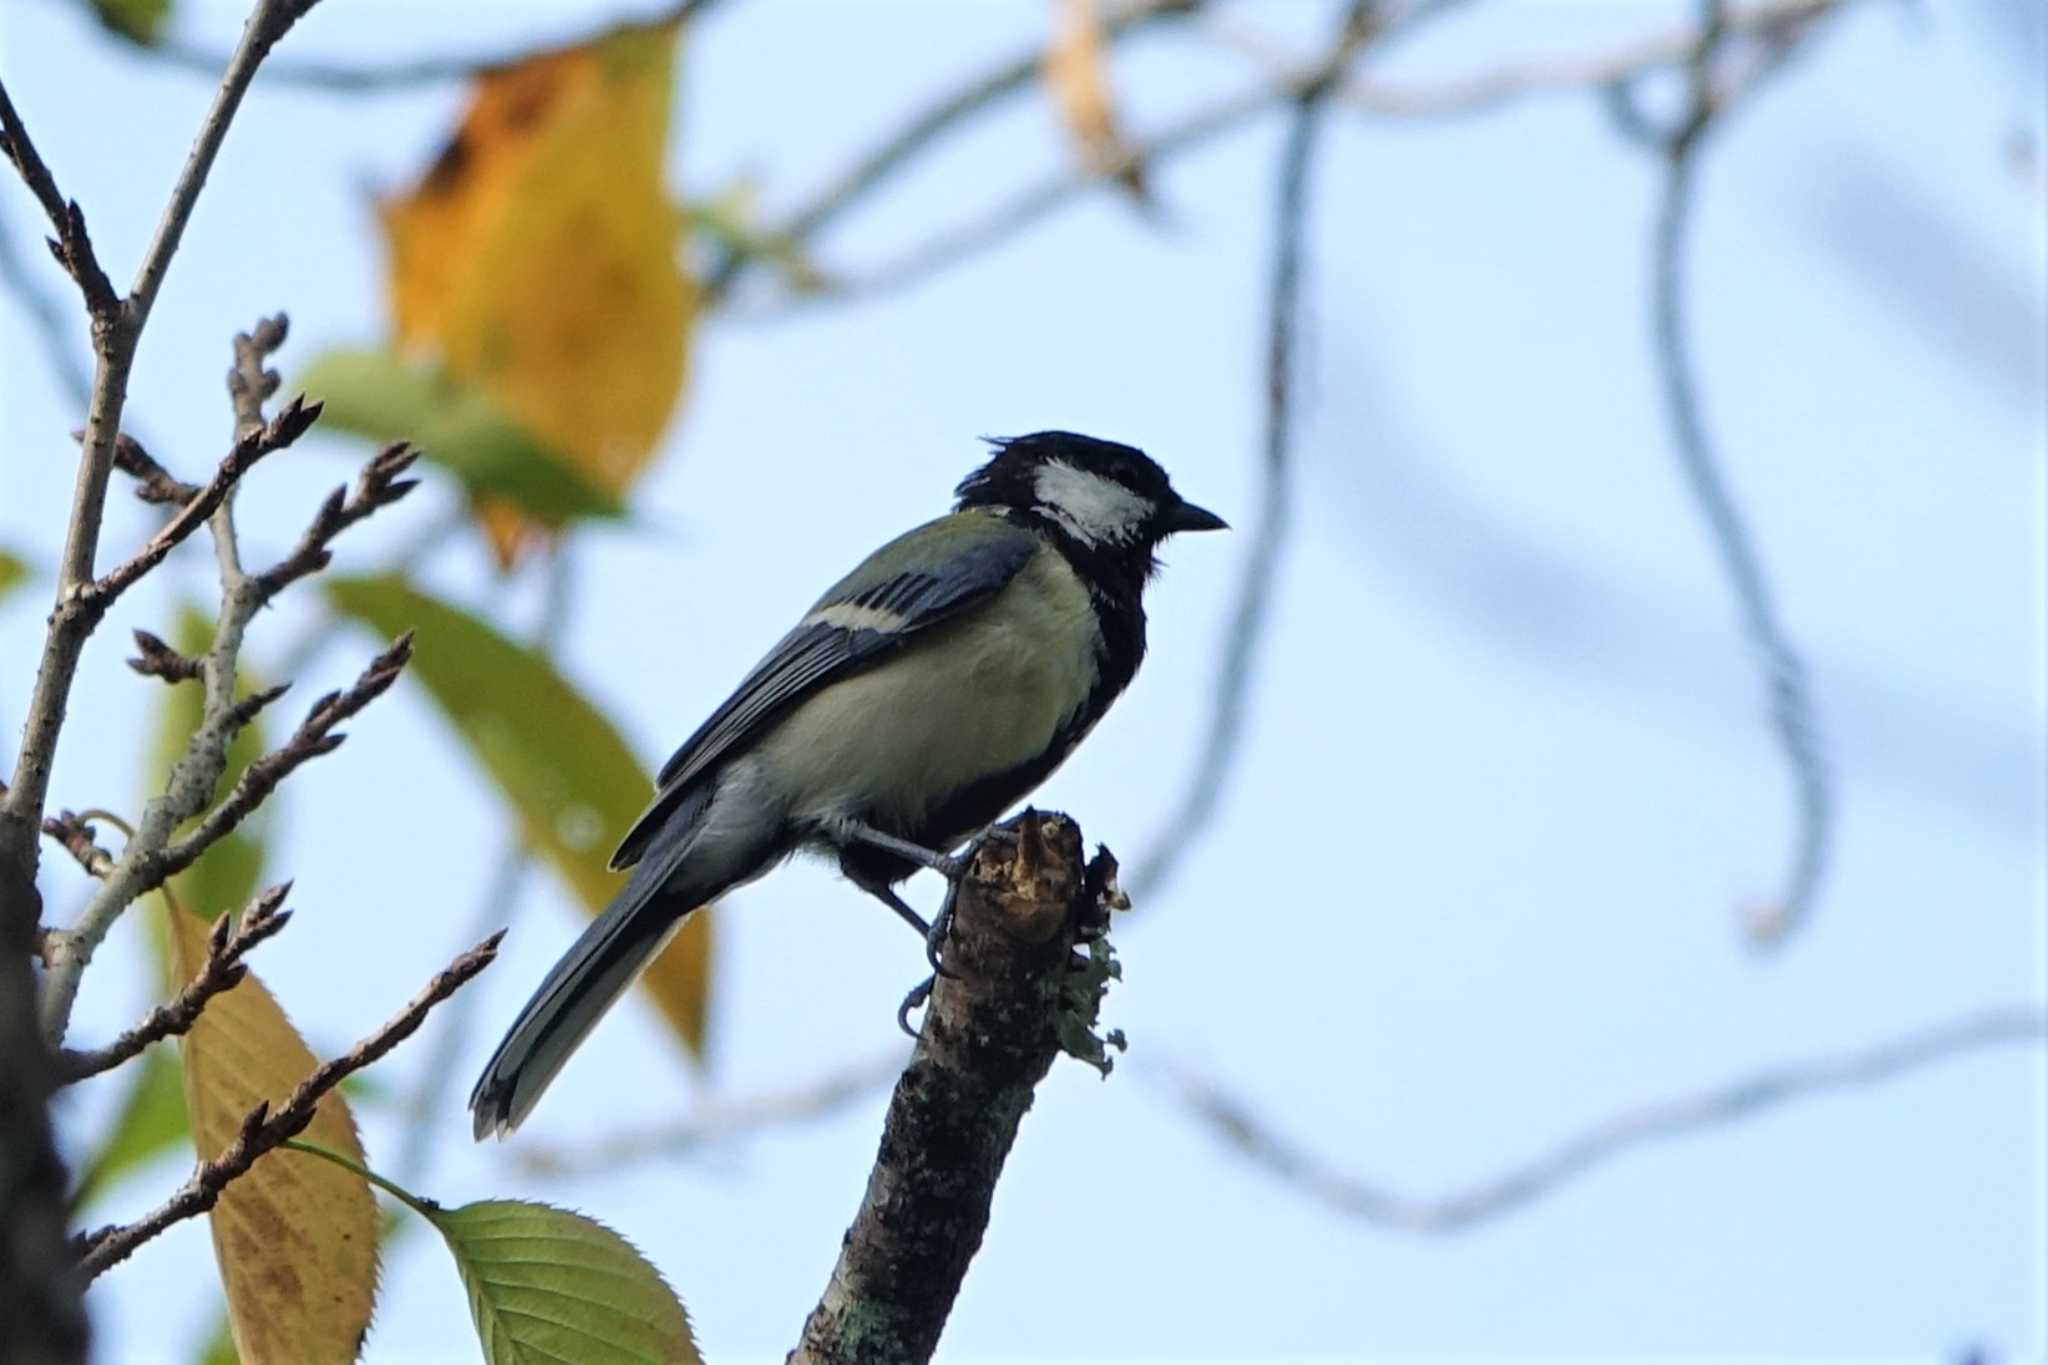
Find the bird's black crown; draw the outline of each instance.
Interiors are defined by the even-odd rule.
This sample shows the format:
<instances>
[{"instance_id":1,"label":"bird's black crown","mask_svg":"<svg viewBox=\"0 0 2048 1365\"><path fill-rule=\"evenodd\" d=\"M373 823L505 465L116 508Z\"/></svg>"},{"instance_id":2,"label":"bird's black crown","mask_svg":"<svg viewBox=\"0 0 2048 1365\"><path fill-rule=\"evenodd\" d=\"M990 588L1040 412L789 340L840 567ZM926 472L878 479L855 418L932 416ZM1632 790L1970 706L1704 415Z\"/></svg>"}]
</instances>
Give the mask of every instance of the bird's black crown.
<instances>
[{"instance_id":1,"label":"bird's black crown","mask_svg":"<svg viewBox=\"0 0 2048 1365\"><path fill-rule=\"evenodd\" d=\"M990 460L963 480L956 490L959 507L1004 506L1028 512L1042 505L1038 479L1045 466L1057 463L1112 481L1159 508L1179 502L1165 470L1136 447L1065 431L1044 431L1016 437L986 439L996 452Z\"/></svg>"}]
</instances>

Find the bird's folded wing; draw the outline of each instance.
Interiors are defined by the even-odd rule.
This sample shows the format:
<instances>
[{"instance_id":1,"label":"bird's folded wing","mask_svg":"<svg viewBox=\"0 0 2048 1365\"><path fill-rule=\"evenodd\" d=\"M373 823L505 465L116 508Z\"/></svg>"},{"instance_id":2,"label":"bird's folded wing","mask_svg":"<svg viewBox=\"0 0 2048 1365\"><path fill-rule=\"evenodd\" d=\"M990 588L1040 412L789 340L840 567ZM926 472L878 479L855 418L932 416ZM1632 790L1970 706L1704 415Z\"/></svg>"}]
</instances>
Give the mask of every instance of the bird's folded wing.
<instances>
[{"instance_id":1,"label":"bird's folded wing","mask_svg":"<svg viewBox=\"0 0 2048 1365\"><path fill-rule=\"evenodd\" d=\"M817 601L801 622L777 643L732 694L674 754L658 773L656 798L624 838L610 865L620 869L636 862L684 792L734 751L744 748L803 699L886 658L923 632L992 597L1014 577L1041 544L1035 535L987 513L964 512L925 524L883 547Z\"/></svg>"}]
</instances>

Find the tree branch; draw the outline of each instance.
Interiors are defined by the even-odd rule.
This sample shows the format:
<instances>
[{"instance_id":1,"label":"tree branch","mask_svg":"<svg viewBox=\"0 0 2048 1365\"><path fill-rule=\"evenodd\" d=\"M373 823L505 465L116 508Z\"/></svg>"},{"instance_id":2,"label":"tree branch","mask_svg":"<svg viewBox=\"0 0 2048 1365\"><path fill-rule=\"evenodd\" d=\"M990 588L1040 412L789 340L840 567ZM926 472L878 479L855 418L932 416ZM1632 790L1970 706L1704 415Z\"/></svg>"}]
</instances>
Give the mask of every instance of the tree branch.
<instances>
[{"instance_id":1,"label":"tree branch","mask_svg":"<svg viewBox=\"0 0 2048 1365\"><path fill-rule=\"evenodd\" d=\"M733 1099L715 1100L696 1108L682 1121L618 1133L571 1147L528 1146L516 1154L521 1168L538 1177L558 1177L591 1172L612 1172L643 1161L680 1158L712 1146L757 1132L827 1117L881 1089L903 1073L907 1060L900 1045L876 1057L848 1065L796 1086Z\"/></svg>"},{"instance_id":2,"label":"tree branch","mask_svg":"<svg viewBox=\"0 0 2048 1365\"><path fill-rule=\"evenodd\" d=\"M1798 818L1789 870L1775 899L1745 909L1747 936L1757 946L1774 946L1805 920L1817 893L1831 842L1834 796L1821 753L1803 659L1785 626L1752 535L1732 493L1706 427L1685 316L1685 237L1690 221L1699 152L1710 129L1734 99L1779 65L1805 30L1783 30L1745 81L1725 88L1716 82L1716 65L1731 19L1720 0L1708 0L1686 68L1688 100L1676 123L1660 136L1634 108L1627 84L1612 87L1612 106L1625 132L1652 136L1664 163L1662 192L1652 238L1651 306L1658 377L1682 472L1736 597L1744 629L1763 669L1772 723L1793 783Z\"/></svg>"},{"instance_id":3,"label":"tree branch","mask_svg":"<svg viewBox=\"0 0 2048 1365\"><path fill-rule=\"evenodd\" d=\"M974 77L913 116L831 180L764 237L772 249L753 255L730 253L706 274L705 297L714 302L722 298L738 275L763 254L787 256L801 251L823 228L872 195L915 158L975 116L990 111L1008 97L1038 87L1045 57L1040 43ZM1184 17L1201 9L1204 0L1135 0L1104 17L1104 40L1111 42L1149 27L1159 20Z\"/></svg>"},{"instance_id":4,"label":"tree branch","mask_svg":"<svg viewBox=\"0 0 2048 1365\"><path fill-rule=\"evenodd\" d=\"M210 1210L226 1187L250 1169L258 1159L302 1131L312 1121L319 1101L349 1076L376 1062L417 1029L431 1009L491 965L502 934L490 937L453 961L391 1020L344 1055L326 1062L300 1083L274 1112L261 1102L246 1115L237 1137L215 1158L202 1162L187 1183L155 1210L131 1224L103 1228L75 1240L79 1280L89 1282L172 1225Z\"/></svg>"},{"instance_id":5,"label":"tree branch","mask_svg":"<svg viewBox=\"0 0 2048 1365\"><path fill-rule=\"evenodd\" d=\"M93 249L81 209L75 201L65 199L33 143L7 93L4 83L0 83L0 148L44 210L58 235L48 242L53 255L74 279L96 324L111 319L121 304Z\"/></svg>"},{"instance_id":6,"label":"tree branch","mask_svg":"<svg viewBox=\"0 0 2048 1365\"><path fill-rule=\"evenodd\" d=\"M1724 1086L1633 1107L1606 1118L1534 1158L1452 1194L1422 1199L1347 1174L1259 1117L1250 1106L1184 1068L1160 1063L1177 1101L1226 1145L1315 1203L1358 1221L1424 1234L1458 1233L1544 1198L1609 1161L1652 1142L1704 1132L1827 1093L1875 1085L1964 1054L1998 1046L2048 1042L2048 1015L2030 1005L1992 1008L1855 1051L1817 1056L1767 1069Z\"/></svg>"},{"instance_id":7,"label":"tree branch","mask_svg":"<svg viewBox=\"0 0 2048 1365\"><path fill-rule=\"evenodd\" d=\"M283 929L292 915L280 908L291 887L289 881L261 892L239 917L224 912L216 922L209 938L207 959L196 976L173 999L153 1008L142 1020L103 1048L86 1051L65 1049L58 1055L59 1086L76 1082L117 1067L156 1042L181 1036L191 1029L212 997L238 986L247 973L242 961L248 952Z\"/></svg>"},{"instance_id":8,"label":"tree branch","mask_svg":"<svg viewBox=\"0 0 2048 1365\"><path fill-rule=\"evenodd\" d=\"M0 917L34 926L42 908L36 886L39 830L69 696L83 647L98 621L83 598L92 584L108 483L136 348L197 200L251 79L269 50L311 6L314 0L259 0L226 69L129 292L116 308L94 309L93 334L96 365L54 606L24 721L22 743L7 794L0 802ZM8 104L6 148L47 210L61 199L42 165Z\"/></svg>"},{"instance_id":9,"label":"tree branch","mask_svg":"<svg viewBox=\"0 0 2048 1365\"><path fill-rule=\"evenodd\" d=\"M409 636L378 657L350 689L322 699L286 746L251 765L225 800L192 833L172 844L177 827L206 808L225 769L228 744L258 710L281 695L281 688L238 700L235 689L240 649L249 620L282 586L328 562L327 542L342 529L403 496L413 485L396 477L412 462L404 447L389 447L366 466L353 500L336 491L322 508L297 549L276 567L252 577L241 565L233 517L236 455L166 529L197 524L196 508L211 499L208 521L219 566L221 605L214 638L204 659L192 661L205 690L201 721L166 780L165 791L146 806L134 833L71 929L50 937L41 1008L45 1036L52 1046L61 1043L83 973L97 947L127 905L188 865L251 813L292 770L341 743L331 729L387 689L409 656ZM261 450L277 430L300 430L318 410L294 400L276 422L263 422L260 402L276 381L263 364L270 348L282 344L287 330L280 316L237 338L229 388L238 433L237 452Z\"/></svg>"},{"instance_id":10,"label":"tree branch","mask_svg":"<svg viewBox=\"0 0 2048 1365\"><path fill-rule=\"evenodd\" d=\"M987 1224L994 1187L1035 1087L1062 1048L1091 1038L1101 987L1113 971L1101 936L1113 891L1113 861L1102 855L1084 871L1080 829L1066 817L1027 811L975 847L944 958L949 975L938 978L916 1048L894 1091L876 1165L823 1297L805 1325L791 1365L870 1361L904 1365L929 1359ZM1090 958L1076 958L1075 944L1089 943Z\"/></svg>"},{"instance_id":11,"label":"tree branch","mask_svg":"<svg viewBox=\"0 0 2048 1365\"><path fill-rule=\"evenodd\" d=\"M1148 896L1168 883L1183 853L1195 844L1213 818L1239 750L1252 675L1263 639L1281 554L1291 531L1292 382L1306 234L1309 181L1315 142L1328 102L1356 53L1377 31L1371 3L1349 5L1327 57L1299 88L1278 173L1273 264L1269 289L1265 421L1260 508L1229 628L1205 743L1194 774L1152 848L1142 857L1131 880L1135 895Z\"/></svg>"}]
</instances>

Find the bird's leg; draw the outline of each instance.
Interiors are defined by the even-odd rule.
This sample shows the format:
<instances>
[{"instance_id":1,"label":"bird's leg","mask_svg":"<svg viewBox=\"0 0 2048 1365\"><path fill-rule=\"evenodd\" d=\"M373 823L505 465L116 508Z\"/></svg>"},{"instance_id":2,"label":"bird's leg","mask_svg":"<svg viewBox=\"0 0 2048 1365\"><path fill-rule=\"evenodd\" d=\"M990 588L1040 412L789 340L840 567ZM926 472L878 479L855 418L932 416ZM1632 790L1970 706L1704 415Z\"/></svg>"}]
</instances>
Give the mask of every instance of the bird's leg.
<instances>
[{"instance_id":1,"label":"bird's leg","mask_svg":"<svg viewBox=\"0 0 2048 1365\"><path fill-rule=\"evenodd\" d=\"M915 930L925 942L927 957L935 976L954 976L942 964L941 957L944 939L951 926L957 883L950 885L938 918L929 924L884 881L864 876L851 869L842 868L846 876L862 889L886 905Z\"/></svg>"},{"instance_id":2,"label":"bird's leg","mask_svg":"<svg viewBox=\"0 0 2048 1365\"><path fill-rule=\"evenodd\" d=\"M849 818L833 822L832 833L845 841L859 843L891 854L939 873L951 883L957 883L967 872L967 861L889 834L861 821Z\"/></svg>"}]
</instances>

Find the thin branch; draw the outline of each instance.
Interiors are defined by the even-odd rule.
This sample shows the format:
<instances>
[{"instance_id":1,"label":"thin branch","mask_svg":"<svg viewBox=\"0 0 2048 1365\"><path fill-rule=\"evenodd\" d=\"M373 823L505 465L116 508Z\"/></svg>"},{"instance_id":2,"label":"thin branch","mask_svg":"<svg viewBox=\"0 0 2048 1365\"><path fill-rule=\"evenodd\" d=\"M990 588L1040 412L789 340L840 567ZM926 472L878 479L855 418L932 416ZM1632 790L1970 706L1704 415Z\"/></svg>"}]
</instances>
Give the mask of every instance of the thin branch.
<instances>
[{"instance_id":1,"label":"thin branch","mask_svg":"<svg viewBox=\"0 0 2048 1365\"><path fill-rule=\"evenodd\" d=\"M556 1177L593 1172L613 1172L638 1162L687 1158L707 1148L769 1129L779 1129L831 1116L879 1091L902 1073L908 1059L900 1046L875 1057L837 1069L801 1085L723 1101L715 1099L694 1109L686 1120L614 1134L570 1147L530 1147L517 1153L521 1167L534 1176Z\"/></svg>"},{"instance_id":2,"label":"thin branch","mask_svg":"<svg viewBox=\"0 0 2048 1365\"><path fill-rule=\"evenodd\" d=\"M83 214L76 202L65 199L30 137L8 95L4 83L0 81L0 151L12 163L49 218L57 234L49 243L52 253L78 285L96 326L110 322L121 304L92 247Z\"/></svg>"},{"instance_id":3,"label":"thin branch","mask_svg":"<svg viewBox=\"0 0 2048 1365\"><path fill-rule=\"evenodd\" d=\"M153 1008L142 1020L102 1048L87 1051L66 1049L59 1054L59 1085L73 1083L117 1067L156 1042L181 1036L190 1030L212 998L238 985L247 973L242 961L248 952L283 929L292 915L280 908L291 887L289 881L261 892L239 917L222 913L210 934L207 957L199 972L173 999Z\"/></svg>"},{"instance_id":4,"label":"thin branch","mask_svg":"<svg viewBox=\"0 0 2048 1365\"><path fill-rule=\"evenodd\" d=\"M740 321L766 321L814 305L865 300L906 289L1020 234L1102 184L1116 184L1137 170L1192 150L1241 127L1277 107L1297 102L1304 90L1323 84L1337 55L1333 50L1322 60L1216 102L1147 137L1126 142L1119 155L1080 169L1065 167L1019 189L972 218L939 231L877 264L857 271L813 270L804 286L786 295L725 312ZM1373 48L1417 32L1427 21L1455 10L1456 0L1418 0L1391 8L1374 26ZM771 233L767 240L779 243L782 239Z\"/></svg>"},{"instance_id":5,"label":"thin branch","mask_svg":"<svg viewBox=\"0 0 2048 1365\"><path fill-rule=\"evenodd\" d=\"M295 547L282 561L252 580L258 603L267 602L290 583L325 568L332 558L331 541L344 530L380 510L405 498L418 484L417 480L401 478L417 460L418 452L403 441L385 445L362 469L352 490L334 488Z\"/></svg>"},{"instance_id":6,"label":"thin branch","mask_svg":"<svg viewBox=\"0 0 2048 1365\"><path fill-rule=\"evenodd\" d=\"M1730 20L1720 4L1708 3L1687 68L1687 104L1678 121L1660 140L1665 175L1652 241L1651 309L1659 380L1680 466L1736 597L1745 632L1760 661L1768 694L1771 719L1793 782L1798 818L1790 869L1776 900L1746 912L1746 930L1751 942L1763 947L1780 942L1808 916L1822 876L1831 840L1834 799L1830 778L1823 762L1803 660L1785 626L1752 535L1729 486L1705 424L1685 312L1685 238L1690 223L1700 148L1715 120L1741 92L1782 61L1796 35L1785 37L1742 86L1723 89L1715 83L1715 62ZM1616 109L1630 109L1627 86L1616 86Z\"/></svg>"},{"instance_id":7,"label":"thin branch","mask_svg":"<svg viewBox=\"0 0 2048 1365\"><path fill-rule=\"evenodd\" d=\"M975 76L915 115L832 179L762 239L772 246L766 254L787 258L810 242L822 229L871 196L914 159L977 116L991 111L1007 97L1038 88L1044 60L1043 44L1036 44ZM1104 40L1111 42L1151 26L1158 20L1184 17L1200 9L1204 0L1137 0L1104 17ZM734 278L762 254L732 253L707 273L706 297L715 302L728 291ZM1108 173L1129 175L1130 165Z\"/></svg>"},{"instance_id":8,"label":"thin branch","mask_svg":"<svg viewBox=\"0 0 2048 1365\"><path fill-rule=\"evenodd\" d=\"M300 1133L311 1123L320 1100L349 1076L378 1061L418 1028L430 1010L490 965L495 958L500 936L495 934L453 961L395 1016L345 1054L322 1065L298 1085L274 1112L265 1102L257 1104L244 1119L237 1137L215 1158L201 1163L190 1179L162 1205L134 1223L100 1229L76 1240L78 1277L87 1283L172 1225L210 1210L226 1187L250 1169L258 1159Z\"/></svg>"},{"instance_id":9,"label":"thin branch","mask_svg":"<svg viewBox=\"0 0 2048 1365\"><path fill-rule=\"evenodd\" d=\"M525 48L489 56L440 55L381 66L283 59L264 67L262 82L343 95L370 95L411 90L421 86L463 81L488 76L552 53L584 46L611 36L657 29L697 18L718 0L677 0L648 18L609 25L543 48ZM139 47L143 55L157 58L174 67L209 75L222 69L222 54L169 39Z\"/></svg>"},{"instance_id":10,"label":"thin branch","mask_svg":"<svg viewBox=\"0 0 2048 1365\"><path fill-rule=\"evenodd\" d=\"M1460 1232L1552 1195L1607 1162L1648 1144L1709 1131L1828 1093L1872 1086L1959 1056L1999 1046L2048 1043L2048 1016L2032 1005L1987 1009L1855 1051L1818 1056L1770 1068L1725 1086L1632 1107L1596 1123L1538 1156L1453 1194L1419 1198L1353 1176L1278 1131L1242 1101L1178 1065L1158 1064L1177 1101L1231 1149L1319 1205L1359 1221L1427 1235Z\"/></svg>"},{"instance_id":11,"label":"thin branch","mask_svg":"<svg viewBox=\"0 0 2048 1365\"><path fill-rule=\"evenodd\" d=\"M256 713L283 693L281 688L238 699L235 694L239 655L248 622L280 587L328 562L327 542L340 530L404 495L412 485L396 477L412 460L403 447L391 447L369 463L351 500L338 489L322 508L298 548L279 565L253 576L242 570L233 520L234 478L220 476L179 514L189 521L209 490L220 489L208 517L221 581L221 606L213 640L197 671L205 689L201 721L167 778L164 792L146 806L134 835L70 930L52 937L41 1007L46 1037L53 1046L61 1043L83 973L104 936L128 904L185 868L256 809L292 770L343 742L332 728L387 689L410 654L410 636L376 658L350 689L321 699L286 746L249 766L231 792L190 834L172 844L176 828L206 808L225 769L228 744ZM269 348L285 340L281 318L235 338L236 363L229 385L241 450L259 448L283 420L262 422L261 395L275 386L262 364ZM295 399L285 412L310 410Z\"/></svg>"},{"instance_id":12,"label":"thin branch","mask_svg":"<svg viewBox=\"0 0 2048 1365\"><path fill-rule=\"evenodd\" d=\"M1291 531L1291 450L1294 418L1292 389L1307 228L1309 182L1316 140L1330 98L1356 52L1375 34L1371 4L1350 5L1330 53L1309 82L1300 86L1279 168L1265 376L1265 430L1260 507L1235 605L1213 699L1208 732L1196 770L1155 844L1139 861L1130 879L1131 894L1140 900L1167 885L1183 853L1197 842L1215 815L1240 746L1252 675L1263 640L1280 558Z\"/></svg>"},{"instance_id":13,"label":"thin branch","mask_svg":"<svg viewBox=\"0 0 2048 1365\"><path fill-rule=\"evenodd\" d=\"M287 776L306 762L337 749L347 737L333 728L357 713L392 685L411 658L413 635L408 630L370 662L352 685L319 699L286 744L249 764L229 793L189 834L166 847L148 862L135 895L140 895L186 868L251 815ZM276 691L257 697L274 698Z\"/></svg>"},{"instance_id":14,"label":"thin branch","mask_svg":"<svg viewBox=\"0 0 2048 1365\"><path fill-rule=\"evenodd\" d=\"M0 803L0 918L32 927L41 913L36 881L39 830L70 693L85 642L98 622L87 599L92 585L108 485L131 369L139 341L198 198L254 73L272 47L311 6L314 0L258 0L229 62L130 289L117 309L95 310L93 334L96 365L55 600L23 725L23 738L6 797ZM42 164L8 105L7 149L48 209L58 198L45 170L40 180L31 168Z\"/></svg>"},{"instance_id":15,"label":"thin branch","mask_svg":"<svg viewBox=\"0 0 2048 1365\"><path fill-rule=\"evenodd\" d=\"M212 518L231 496L246 473L265 456L290 446L318 420L323 404L306 400L302 394L286 404L268 424L260 421L244 430L207 484L196 491L138 552L82 591L81 600L89 608L103 612L124 591L154 568L176 547ZM121 448L127 464L168 478L140 446L124 437ZM144 472L141 491L149 501L165 490L152 475Z\"/></svg>"},{"instance_id":16,"label":"thin branch","mask_svg":"<svg viewBox=\"0 0 2048 1365\"><path fill-rule=\"evenodd\" d=\"M181 507L200 495L201 489L177 479L158 463L141 442L125 431L115 437L114 467L137 481L136 497L145 503ZM83 439L83 430L73 433L75 439Z\"/></svg>"}]
</instances>

